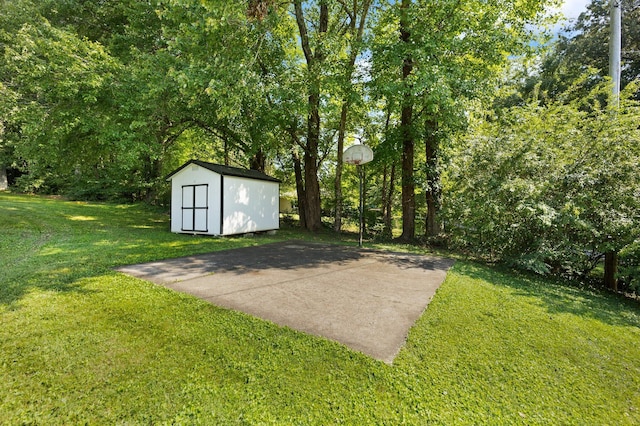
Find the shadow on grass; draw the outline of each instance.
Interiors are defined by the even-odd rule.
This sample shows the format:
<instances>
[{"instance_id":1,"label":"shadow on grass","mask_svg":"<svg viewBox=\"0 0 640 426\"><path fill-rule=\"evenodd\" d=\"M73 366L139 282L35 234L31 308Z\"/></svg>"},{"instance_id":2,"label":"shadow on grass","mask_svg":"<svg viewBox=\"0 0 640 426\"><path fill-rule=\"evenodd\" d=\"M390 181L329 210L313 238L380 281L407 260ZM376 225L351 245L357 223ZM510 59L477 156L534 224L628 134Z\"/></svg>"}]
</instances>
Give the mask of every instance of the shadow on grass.
<instances>
[{"instance_id":1,"label":"shadow on grass","mask_svg":"<svg viewBox=\"0 0 640 426\"><path fill-rule=\"evenodd\" d=\"M58 292L87 292L80 280L112 272L112 268L120 265L183 256L188 253L199 253L257 244L256 240L238 239L218 239L185 235L176 235L169 232L168 216L139 205L117 205L90 203L69 202L38 197L0 195L2 206L0 213L0 275L0 304L15 310L17 304L25 295L34 290Z\"/></svg>"},{"instance_id":2,"label":"shadow on grass","mask_svg":"<svg viewBox=\"0 0 640 426\"><path fill-rule=\"evenodd\" d=\"M50 292L72 292L80 294L90 294L95 293L95 290L89 290L85 288L83 284L79 282L79 279L94 276L92 275L84 275L81 270L76 273L54 272L38 273L25 277L15 277L12 280L2 281L0 291L0 305L4 305L12 310L19 309L18 302L31 291L38 289L38 290Z\"/></svg>"},{"instance_id":3,"label":"shadow on grass","mask_svg":"<svg viewBox=\"0 0 640 426\"><path fill-rule=\"evenodd\" d=\"M533 298L538 300L550 314L566 313L594 319L610 325L640 327L640 302L626 298L620 295L601 290L579 287L567 282L554 281L550 279L487 267L467 262L459 262L456 266L455 271L460 274L496 285L510 288L514 290L515 294Z\"/></svg>"},{"instance_id":4,"label":"shadow on grass","mask_svg":"<svg viewBox=\"0 0 640 426\"><path fill-rule=\"evenodd\" d=\"M57 292L71 292L82 293L95 291L85 289L81 280L112 273L115 267L132 263L153 261L182 256L186 253L211 252L245 246L249 244L260 244L260 239L215 240L205 237L177 236L166 231L161 234L151 232L148 239L137 235L120 235L108 234L106 239L101 235L99 240L82 241L58 239L54 234L43 247L33 247L32 252L18 259L0 274L0 305L9 306L13 309L17 307L16 303L33 290Z\"/></svg>"},{"instance_id":5,"label":"shadow on grass","mask_svg":"<svg viewBox=\"0 0 640 426\"><path fill-rule=\"evenodd\" d=\"M402 269L414 268L428 270L432 271L437 270L448 270L455 262L455 260L447 258L434 256L406 253L399 253L393 252L391 253L385 253L381 255L385 261L393 264Z\"/></svg>"}]
</instances>

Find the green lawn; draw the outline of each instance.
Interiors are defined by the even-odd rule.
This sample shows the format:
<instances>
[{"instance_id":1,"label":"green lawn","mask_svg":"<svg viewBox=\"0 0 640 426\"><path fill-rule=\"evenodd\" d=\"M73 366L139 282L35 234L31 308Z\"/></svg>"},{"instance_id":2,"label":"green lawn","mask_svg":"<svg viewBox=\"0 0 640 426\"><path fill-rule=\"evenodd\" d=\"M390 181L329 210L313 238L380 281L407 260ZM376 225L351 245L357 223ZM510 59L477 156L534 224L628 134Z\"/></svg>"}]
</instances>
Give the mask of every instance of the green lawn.
<instances>
[{"instance_id":1,"label":"green lawn","mask_svg":"<svg viewBox=\"0 0 640 426\"><path fill-rule=\"evenodd\" d=\"M375 424L640 424L640 307L637 302L521 276L459 260L419 321L412 329L407 344L391 367L336 343L313 337L195 299L113 271L114 266L294 238L312 238L304 233L283 230L273 237L239 238L215 238L175 235L168 232L168 216L141 206L80 203L0 193L0 423L5 424Z\"/></svg>"}]
</instances>

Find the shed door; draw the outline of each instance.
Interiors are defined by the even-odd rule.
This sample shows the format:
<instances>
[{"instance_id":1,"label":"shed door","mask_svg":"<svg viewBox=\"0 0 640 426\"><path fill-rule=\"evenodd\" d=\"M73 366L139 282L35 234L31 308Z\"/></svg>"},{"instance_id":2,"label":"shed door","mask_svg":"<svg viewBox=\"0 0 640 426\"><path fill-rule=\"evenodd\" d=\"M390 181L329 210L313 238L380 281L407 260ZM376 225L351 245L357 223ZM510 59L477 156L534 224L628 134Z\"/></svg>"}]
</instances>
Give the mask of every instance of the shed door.
<instances>
[{"instance_id":1,"label":"shed door","mask_svg":"<svg viewBox=\"0 0 640 426\"><path fill-rule=\"evenodd\" d=\"M199 185L188 185L182 186L182 231L204 232L208 232L208 184L201 184Z\"/></svg>"}]
</instances>

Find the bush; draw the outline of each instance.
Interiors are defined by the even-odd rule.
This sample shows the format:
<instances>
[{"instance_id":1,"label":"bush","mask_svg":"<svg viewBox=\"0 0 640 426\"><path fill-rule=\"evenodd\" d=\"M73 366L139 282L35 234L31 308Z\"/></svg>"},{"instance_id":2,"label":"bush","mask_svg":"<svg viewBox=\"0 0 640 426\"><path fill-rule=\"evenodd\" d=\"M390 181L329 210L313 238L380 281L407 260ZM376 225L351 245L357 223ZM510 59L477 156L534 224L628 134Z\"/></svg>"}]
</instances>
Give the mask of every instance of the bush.
<instances>
[{"instance_id":1,"label":"bush","mask_svg":"<svg viewBox=\"0 0 640 426\"><path fill-rule=\"evenodd\" d=\"M450 243L492 261L498 261L542 274L552 273L570 276L584 276L596 265L601 253L620 250L632 242L640 228L640 175L636 169L640 159L639 104L629 101L616 113L597 103L607 86L601 86L588 99L565 104L559 102L543 106L536 103L510 109L499 119L487 120L474 124L464 145L459 146L444 177L445 204L443 213L449 226Z\"/></svg>"},{"instance_id":2,"label":"bush","mask_svg":"<svg viewBox=\"0 0 640 426\"><path fill-rule=\"evenodd\" d=\"M42 176L36 176L32 174L26 173L16 178L13 188L16 192L30 194L56 194L59 189L58 185L54 183L49 174Z\"/></svg>"},{"instance_id":3,"label":"bush","mask_svg":"<svg viewBox=\"0 0 640 426\"><path fill-rule=\"evenodd\" d=\"M636 240L635 242L629 245L620 251L619 262L620 262L619 275L620 280L624 288L636 294L640 294L640 240Z\"/></svg>"}]
</instances>

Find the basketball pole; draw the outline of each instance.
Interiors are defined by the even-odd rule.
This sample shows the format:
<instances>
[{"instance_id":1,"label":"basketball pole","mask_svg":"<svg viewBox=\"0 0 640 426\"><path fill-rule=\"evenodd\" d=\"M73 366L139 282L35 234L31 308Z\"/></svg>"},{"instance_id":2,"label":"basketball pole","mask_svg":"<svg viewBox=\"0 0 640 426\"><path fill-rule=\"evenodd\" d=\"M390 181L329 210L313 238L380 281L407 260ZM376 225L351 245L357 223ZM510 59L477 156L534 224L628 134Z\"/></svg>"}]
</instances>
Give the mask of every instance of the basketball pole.
<instances>
[{"instance_id":1,"label":"basketball pole","mask_svg":"<svg viewBox=\"0 0 640 426\"><path fill-rule=\"evenodd\" d=\"M359 210L359 241L358 245L361 249L363 245L364 218L364 165L357 164L357 169L359 177L360 194L359 205L360 203Z\"/></svg>"},{"instance_id":2,"label":"basketball pole","mask_svg":"<svg viewBox=\"0 0 640 426\"><path fill-rule=\"evenodd\" d=\"M363 245L364 221L364 185L365 173L364 164L365 164L373 160L373 151L367 146L363 144L356 144L358 145L353 145L346 149L343 154L344 163L356 165L356 169L359 179L359 190L360 194L359 207L359 232L358 245L361 249Z\"/></svg>"}]
</instances>

